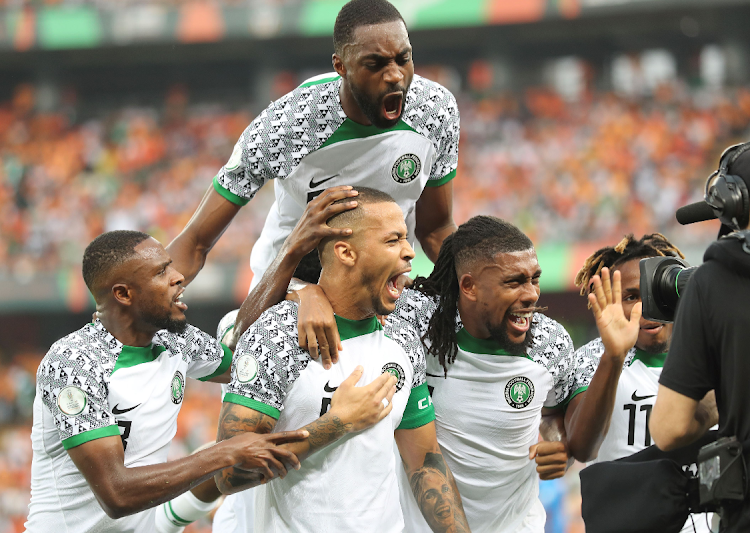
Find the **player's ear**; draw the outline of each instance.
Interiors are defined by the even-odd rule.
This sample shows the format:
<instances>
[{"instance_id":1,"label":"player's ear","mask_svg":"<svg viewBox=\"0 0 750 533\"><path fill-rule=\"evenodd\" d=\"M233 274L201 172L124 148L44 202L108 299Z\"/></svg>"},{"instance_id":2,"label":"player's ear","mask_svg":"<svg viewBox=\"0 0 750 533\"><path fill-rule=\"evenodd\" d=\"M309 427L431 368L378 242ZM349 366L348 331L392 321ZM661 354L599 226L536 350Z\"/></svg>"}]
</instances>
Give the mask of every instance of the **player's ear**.
<instances>
[{"instance_id":1,"label":"player's ear","mask_svg":"<svg viewBox=\"0 0 750 533\"><path fill-rule=\"evenodd\" d=\"M459 290L465 297L471 301L477 301L477 285L475 280L470 273L465 273L467 274L463 274L459 280Z\"/></svg>"},{"instance_id":2,"label":"player's ear","mask_svg":"<svg viewBox=\"0 0 750 533\"><path fill-rule=\"evenodd\" d=\"M344 64L343 60L336 52L332 56L332 64L334 69L342 78L346 79L346 68Z\"/></svg>"},{"instance_id":3,"label":"player's ear","mask_svg":"<svg viewBox=\"0 0 750 533\"><path fill-rule=\"evenodd\" d=\"M112 294L116 302L122 305L130 306L132 303L132 292L131 288L127 285L123 283L119 283L112 286Z\"/></svg>"},{"instance_id":4,"label":"player's ear","mask_svg":"<svg viewBox=\"0 0 750 533\"><path fill-rule=\"evenodd\" d=\"M340 262L349 267L353 267L355 265L357 258L357 254L349 241L337 241L334 245L334 255Z\"/></svg>"}]
</instances>

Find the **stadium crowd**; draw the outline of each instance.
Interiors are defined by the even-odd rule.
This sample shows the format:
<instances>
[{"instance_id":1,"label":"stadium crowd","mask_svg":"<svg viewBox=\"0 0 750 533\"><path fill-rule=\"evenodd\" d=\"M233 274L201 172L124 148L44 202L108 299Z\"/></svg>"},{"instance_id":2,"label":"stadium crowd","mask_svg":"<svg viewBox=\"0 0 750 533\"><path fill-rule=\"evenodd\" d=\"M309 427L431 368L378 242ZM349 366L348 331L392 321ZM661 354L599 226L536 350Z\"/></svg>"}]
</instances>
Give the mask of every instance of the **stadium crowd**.
<instances>
[{"instance_id":1,"label":"stadium crowd","mask_svg":"<svg viewBox=\"0 0 750 533\"><path fill-rule=\"evenodd\" d=\"M458 95L462 118L460 177L455 183L455 220L460 223L477 213L494 213L517 224L537 243L607 240L628 232L643 233L655 230L680 235L673 217L675 208L694 198L720 147L743 130L750 119L750 90L744 87L716 92L689 89L685 84L677 83L660 88L653 96L636 100L607 92L587 94L579 102L567 102L548 89L528 89L520 98L505 94L474 95L466 91ZM247 109L228 109L220 105L190 104L185 90L171 91L160 109L123 107L97 119L76 121L76 105L68 105L48 114L34 111L34 90L24 84L0 109L0 268L13 272L41 265L49 271L78 264L84 245L101 232L117 228L143 229L168 243L185 225L195 203L225 161L239 135L253 117ZM240 215L212 256L223 261L245 260L262 226L266 210L256 207ZM266 206L271 200L270 188L265 188ZM707 228L689 228L694 234Z\"/></svg>"}]
</instances>

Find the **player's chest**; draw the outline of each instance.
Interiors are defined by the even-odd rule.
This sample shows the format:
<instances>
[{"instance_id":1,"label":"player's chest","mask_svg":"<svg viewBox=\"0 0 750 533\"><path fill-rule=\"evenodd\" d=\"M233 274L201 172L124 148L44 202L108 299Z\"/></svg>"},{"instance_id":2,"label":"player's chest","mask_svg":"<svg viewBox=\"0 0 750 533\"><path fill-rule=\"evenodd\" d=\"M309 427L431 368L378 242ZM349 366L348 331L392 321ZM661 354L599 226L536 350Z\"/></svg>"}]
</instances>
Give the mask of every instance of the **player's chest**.
<instances>
[{"instance_id":1,"label":"player's chest","mask_svg":"<svg viewBox=\"0 0 750 533\"><path fill-rule=\"evenodd\" d=\"M388 372L396 377L396 393L393 399L393 408L389 417L395 429L400 422L408 400L413 381L413 371L411 363L405 353L393 344L368 345L361 343L353 345L344 341L344 350L340 355L340 361L327 371L318 362L311 362L292 385L284 402L284 409L278 423L285 422L284 427L310 423L326 413L330 410L334 394L345 380L349 377L359 364L364 368L363 374L356 386L365 386L370 384L384 372Z\"/></svg>"},{"instance_id":2,"label":"player's chest","mask_svg":"<svg viewBox=\"0 0 750 533\"><path fill-rule=\"evenodd\" d=\"M165 432L170 432L175 425L181 407L185 392L188 365L178 356L169 357L169 352L164 352L155 360L124 368L117 368L110 377L108 385L108 399L109 407L119 426L126 452L132 452L136 442L142 443L148 441L150 436L155 438Z\"/></svg>"},{"instance_id":3,"label":"player's chest","mask_svg":"<svg viewBox=\"0 0 750 533\"><path fill-rule=\"evenodd\" d=\"M436 358L428 357L427 379L439 423L443 420L460 431L472 432L484 428L491 431L527 431L530 426L537 423L537 418L553 387L552 377L545 367L524 357L484 355L470 354L460 351L454 363L450 365L446 379Z\"/></svg>"},{"instance_id":4,"label":"player's chest","mask_svg":"<svg viewBox=\"0 0 750 533\"><path fill-rule=\"evenodd\" d=\"M432 143L424 137L412 131L397 131L364 138L342 141L322 148L302 158L298 165L289 176L281 180L281 187L300 205L304 205L316 197L327 188L340 185L369 186L390 194L396 198L410 199L412 203L418 199L428 179L436 154Z\"/></svg>"},{"instance_id":5,"label":"player's chest","mask_svg":"<svg viewBox=\"0 0 750 533\"><path fill-rule=\"evenodd\" d=\"M647 428L651 413L658 391L658 378L661 368L655 369L647 367L639 361L635 362L624 369L619 380L610 432L615 440L622 446L635 447L629 452L633 453L654 443Z\"/></svg>"}]
</instances>

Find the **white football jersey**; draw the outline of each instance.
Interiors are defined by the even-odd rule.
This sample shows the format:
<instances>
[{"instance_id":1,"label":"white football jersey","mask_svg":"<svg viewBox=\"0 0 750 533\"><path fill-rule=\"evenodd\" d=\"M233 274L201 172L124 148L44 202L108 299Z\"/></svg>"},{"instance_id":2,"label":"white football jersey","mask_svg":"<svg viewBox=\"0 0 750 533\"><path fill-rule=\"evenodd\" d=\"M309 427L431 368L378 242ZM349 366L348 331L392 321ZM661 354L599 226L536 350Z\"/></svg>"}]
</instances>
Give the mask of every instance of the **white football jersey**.
<instances>
[{"instance_id":1,"label":"white football jersey","mask_svg":"<svg viewBox=\"0 0 750 533\"><path fill-rule=\"evenodd\" d=\"M154 509L116 520L107 517L85 479L70 458L66 450L101 437L120 436L124 449L124 463L127 468L166 462L170 443L176 432L177 417L182 404L187 378L206 380L224 373L231 364L232 353L210 336L191 326L181 335L158 331L149 347L126 347L112 336L98 320L54 343L40 364L33 408L31 498L26 526L28 532L49 532L52 526L61 533L145 532L153 530Z\"/></svg>"},{"instance_id":2,"label":"white football jersey","mask_svg":"<svg viewBox=\"0 0 750 533\"><path fill-rule=\"evenodd\" d=\"M445 459L454 475L469 525L474 533L504 532L543 533L546 513L538 497L538 479L535 462L529 459L529 448L538 441L542 407L561 407L573 396L573 343L563 327L545 315L535 314L530 331L532 341L525 356L509 355L493 341L473 338L457 320L458 354L446 373L436 357L427 354L427 380L435 410L438 441ZM435 300L413 290L406 290L398 302L394 317L409 321L420 329L420 337L425 334L431 317L436 308ZM429 528L411 496L406 476L401 475L401 498L408 532L430 532Z\"/></svg>"},{"instance_id":3,"label":"white football jersey","mask_svg":"<svg viewBox=\"0 0 750 533\"><path fill-rule=\"evenodd\" d=\"M601 445L597 458L588 464L616 460L636 453L654 444L650 434L648 425L651 412L656 400L658 389L658 381L667 353L651 354L633 347L627 354L618 384L612 417L609 429ZM576 387L586 389L604 352L604 346L600 337L576 350L576 369L581 372L576 376ZM711 531L706 524L705 515L695 515L693 519L688 519L682 531L686 533L695 531L699 533Z\"/></svg>"},{"instance_id":4,"label":"white football jersey","mask_svg":"<svg viewBox=\"0 0 750 533\"><path fill-rule=\"evenodd\" d=\"M255 530L266 533L289 532L375 532L386 533L403 531L403 519L399 503L396 468L402 469L393 453L394 430L419 427L434 420L424 377L424 356L415 335L384 330L375 317L361 321L352 321L336 317L343 348L339 362L327 371L298 346L297 327L297 304L285 301L265 311L240 339L232 369L232 379L223 401L245 406L278 419L274 431L294 430L312 423L329 410L333 393L359 364L365 371L358 385L368 384L387 370L398 378L392 410L384 420L365 431L347 436L306 458L299 471L290 471L284 479L276 479L255 489ZM238 523L244 520L241 501L245 493L238 493L234 503Z\"/></svg>"},{"instance_id":5,"label":"white football jersey","mask_svg":"<svg viewBox=\"0 0 750 533\"><path fill-rule=\"evenodd\" d=\"M275 202L271 208L261 235L253 248L251 266L254 273L253 284L257 284L311 200L329 187L340 185L367 186L388 193L397 201L405 216L409 235L413 238L415 226L415 205L425 186L439 186L449 181L456 175L459 134L459 113L454 96L439 84L415 75L408 91L401 119L395 126L387 129L361 125L346 117L339 99L341 78L333 72L309 80L268 107L252 122L240 137L229 160L214 179L214 189L234 204L245 205L268 180L275 179Z\"/></svg>"}]
</instances>

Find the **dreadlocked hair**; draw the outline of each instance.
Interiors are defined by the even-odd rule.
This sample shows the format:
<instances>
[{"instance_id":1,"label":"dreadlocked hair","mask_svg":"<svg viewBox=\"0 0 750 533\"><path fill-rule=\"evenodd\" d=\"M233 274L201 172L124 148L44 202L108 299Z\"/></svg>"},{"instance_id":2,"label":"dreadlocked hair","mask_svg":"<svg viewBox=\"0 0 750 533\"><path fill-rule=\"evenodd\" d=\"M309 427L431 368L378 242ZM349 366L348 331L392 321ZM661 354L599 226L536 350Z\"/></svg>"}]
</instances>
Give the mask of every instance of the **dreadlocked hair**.
<instances>
[{"instance_id":1,"label":"dreadlocked hair","mask_svg":"<svg viewBox=\"0 0 750 533\"><path fill-rule=\"evenodd\" d=\"M604 267L611 269L616 266L635 259L663 256L678 257L684 259L684 254L663 235L658 233L644 235L641 239L636 240L633 234L627 234L615 247L605 247L598 250L588 258L577 274L575 280L576 286L580 287L580 294L586 296L591 280L595 275L599 275Z\"/></svg>"},{"instance_id":2,"label":"dreadlocked hair","mask_svg":"<svg viewBox=\"0 0 750 533\"><path fill-rule=\"evenodd\" d=\"M455 361L458 349L456 338L456 319L458 311L459 287L458 268L481 261L492 262L497 254L523 251L533 248L533 244L529 238L515 226L501 219L490 216L476 216L460 226L455 233L447 237L443 242L433 271L428 278L416 277L412 288L428 296L437 298L438 306L429 323L428 328L422 340L429 340L427 353L438 357L447 377L447 366Z\"/></svg>"}]
</instances>

